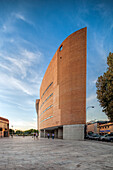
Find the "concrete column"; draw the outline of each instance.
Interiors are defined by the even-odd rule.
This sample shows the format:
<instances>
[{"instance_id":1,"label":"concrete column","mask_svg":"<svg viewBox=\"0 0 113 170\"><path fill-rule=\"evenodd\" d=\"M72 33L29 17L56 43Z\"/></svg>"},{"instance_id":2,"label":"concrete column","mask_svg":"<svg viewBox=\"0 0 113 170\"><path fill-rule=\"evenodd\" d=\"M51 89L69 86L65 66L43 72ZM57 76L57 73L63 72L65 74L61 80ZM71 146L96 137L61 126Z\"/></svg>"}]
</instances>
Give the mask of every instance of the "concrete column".
<instances>
[{"instance_id":1,"label":"concrete column","mask_svg":"<svg viewBox=\"0 0 113 170\"><path fill-rule=\"evenodd\" d=\"M44 138L46 138L46 130L44 128Z\"/></svg>"},{"instance_id":2,"label":"concrete column","mask_svg":"<svg viewBox=\"0 0 113 170\"><path fill-rule=\"evenodd\" d=\"M58 128L58 137L59 139L63 139L63 128Z\"/></svg>"},{"instance_id":3,"label":"concrete column","mask_svg":"<svg viewBox=\"0 0 113 170\"><path fill-rule=\"evenodd\" d=\"M39 138L40 136L40 138L44 137L44 130L40 130Z\"/></svg>"},{"instance_id":4,"label":"concrete column","mask_svg":"<svg viewBox=\"0 0 113 170\"><path fill-rule=\"evenodd\" d=\"M80 140L84 140L84 131L85 125L83 124L78 124L74 125L64 125L63 128L63 139L69 139Z\"/></svg>"},{"instance_id":5,"label":"concrete column","mask_svg":"<svg viewBox=\"0 0 113 170\"><path fill-rule=\"evenodd\" d=\"M55 129L54 132L55 138L58 138L58 129Z\"/></svg>"}]
</instances>

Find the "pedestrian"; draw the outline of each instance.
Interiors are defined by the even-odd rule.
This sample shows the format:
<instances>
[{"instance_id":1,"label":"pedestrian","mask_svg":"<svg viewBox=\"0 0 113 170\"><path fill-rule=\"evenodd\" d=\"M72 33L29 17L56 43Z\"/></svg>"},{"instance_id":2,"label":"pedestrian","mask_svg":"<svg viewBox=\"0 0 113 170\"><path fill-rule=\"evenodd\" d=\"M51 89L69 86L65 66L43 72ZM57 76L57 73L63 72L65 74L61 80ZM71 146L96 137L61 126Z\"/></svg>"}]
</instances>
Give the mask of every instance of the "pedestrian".
<instances>
[{"instance_id":1,"label":"pedestrian","mask_svg":"<svg viewBox=\"0 0 113 170\"><path fill-rule=\"evenodd\" d=\"M36 139L38 139L38 133L36 133Z\"/></svg>"},{"instance_id":2,"label":"pedestrian","mask_svg":"<svg viewBox=\"0 0 113 170\"><path fill-rule=\"evenodd\" d=\"M50 136L49 133L47 135L49 140Z\"/></svg>"},{"instance_id":3,"label":"pedestrian","mask_svg":"<svg viewBox=\"0 0 113 170\"><path fill-rule=\"evenodd\" d=\"M34 134L34 141L35 139L35 132Z\"/></svg>"},{"instance_id":4,"label":"pedestrian","mask_svg":"<svg viewBox=\"0 0 113 170\"><path fill-rule=\"evenodd\" d=\"M54 133L52 133L52 139L54 139Z\"/></svg>"}]
</instances>

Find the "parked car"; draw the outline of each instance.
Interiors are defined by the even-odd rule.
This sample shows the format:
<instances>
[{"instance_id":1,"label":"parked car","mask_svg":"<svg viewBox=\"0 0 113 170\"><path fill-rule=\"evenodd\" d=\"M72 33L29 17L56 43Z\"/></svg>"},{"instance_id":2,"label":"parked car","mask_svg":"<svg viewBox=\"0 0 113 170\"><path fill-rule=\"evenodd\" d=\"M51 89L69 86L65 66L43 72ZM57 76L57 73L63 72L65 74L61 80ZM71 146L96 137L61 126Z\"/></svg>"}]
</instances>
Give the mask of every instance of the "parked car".
<instances>
[{"instance_id":1,"label":"parked car","mask_svg":"<svg viewBox=\"0 0 113 170\"><path fill-rule=\"evenodd\" d=\"M89 135L90 134L86 135L86 139L89 139L93 136L91 134Z\"/></svg>"},{"instance_id":2,"label":"parked car","mask_svg":"<svg viewBox=\"0 0 113 170\"><path fill-rule=\"evenodd\" d=\"M105 141L105 139L108 135L107 133L106 135L100 136L100 139L101 141Z\"/></svg>"},{"instance_id":3,"label":"parked car","mask_svg":"<svg viewBox=\"0 0 113 170\"><path fill-rule=\"evenodd\" d=\"M99 140L100 136L99 134L92 134L92 137L91 135L90 139L95 140Z\"/></svg>"},{"instance_id":4,"label":"parked car","mask_svg":"<svg viewBox=\"0 0 113 170\"><path fill-rule=\"evenodd\" d=\"M105 141L113 141L113 133L109 134L107 134L103 136L100 137L100 140Z\"/></svg>"}]
</instances>

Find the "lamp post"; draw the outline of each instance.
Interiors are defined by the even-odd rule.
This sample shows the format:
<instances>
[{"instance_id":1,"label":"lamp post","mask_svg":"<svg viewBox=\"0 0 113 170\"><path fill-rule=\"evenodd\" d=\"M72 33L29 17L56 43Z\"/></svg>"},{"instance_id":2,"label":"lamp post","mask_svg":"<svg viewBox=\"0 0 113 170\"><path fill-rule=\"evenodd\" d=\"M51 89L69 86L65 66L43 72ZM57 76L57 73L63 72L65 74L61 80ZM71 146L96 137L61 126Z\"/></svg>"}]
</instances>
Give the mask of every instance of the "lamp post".
<instances>
[{"instance_id":1,"label":"lamp post","mask_svg":"<svg viewBox=\"0 0 113 170\"><path fill-rule=\"evenodd\" d=\"M94 108L94 106L88 106L86 109L86 110L90 108Z\"/></svg>"},{"instance_id":2,"label":"lamp post","mask_svg":"<svg viewBox=\"0 0 113 170\"><path fill-rule=\"evenodd\" d=\"M87 124L86 122L85 131L85 137L86 139L87 131ZM87 115L87 110L90 108L94 108L94 106L88 106L86 109L86 113Z\"/></svg>"},{"instance_id":3,"label":"lamp post","mask_svg":"<svg viewBox=\"0 0 113 170\"><path fill-rule=\"evenodd\" d=\"M13 125L11 126L12 128L12 139L13 137Z\"/></svg>"},{"instance_id":4,"label":"lamp post","mask_svg":"<svg viewBox=\"0 0 113 170\"><path fill-rule=\"evenodd\" d=\"M94 106L88 106L86 109L86 114L87 114L87 110L90 108L94 108ZM89 116L87 116L87 117L88 117Z\"/></svg>"}]
</instances>

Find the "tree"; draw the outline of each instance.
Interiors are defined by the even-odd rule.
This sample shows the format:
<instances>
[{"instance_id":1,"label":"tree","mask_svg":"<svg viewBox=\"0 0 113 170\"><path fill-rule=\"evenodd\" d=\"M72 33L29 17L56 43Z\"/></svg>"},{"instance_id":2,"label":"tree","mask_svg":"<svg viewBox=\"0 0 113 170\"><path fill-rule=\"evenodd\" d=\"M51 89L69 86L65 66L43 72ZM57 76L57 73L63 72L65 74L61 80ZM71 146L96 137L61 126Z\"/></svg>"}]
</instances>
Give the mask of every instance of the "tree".
<instances>
[{"instance_id":1,"label":"tree","mask_svg":"<svg viewBox=\"0 0 113 170\"><path fill-rule=\"evenodd\" d=\"M18 135L22 135L23 133L23 131L19 130L17 130L16 133Z\"/></svg>"},{"instance_id":2,"label":"tree","mask_svg":"<svg viewBox=\"0 0 113 170\"><path fill-rule=\"evenodd\" d=\"M14 134L14 130L13 129L9 129L9 133L10 135Z\"/></svg>"},{"instance_id":3,"label":"tree","mask_svg":"<svg viewBox=\"0 0 113 170\"><path fill-rule=\"evenodd\" d=\"M28 135L32 135L34 133L39 133L38 130L34 129L29 129L31 130L27 130L23 132Z\"/></svg>"},{"instance_id":4,"label":"tree","mask_svg":"<svg viewBox=\"0 0 113 170\"><path fill-rule=\"evenodd\" d=\"M106 113L106 114L110 120L111 121L113 121L113 53L109 53L109 56L107 58L107 63L108 65L107 70L103 75L103 76L98 77L98 79L96 83L97 91L96 90L97 96L97 98L99 102L101 107L103 107L102 111Z\"/></svg>"}]
</instances>

